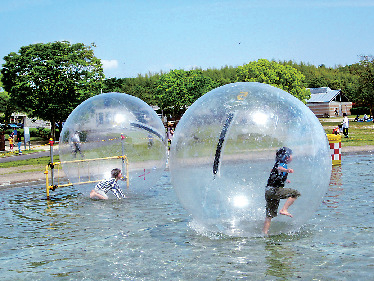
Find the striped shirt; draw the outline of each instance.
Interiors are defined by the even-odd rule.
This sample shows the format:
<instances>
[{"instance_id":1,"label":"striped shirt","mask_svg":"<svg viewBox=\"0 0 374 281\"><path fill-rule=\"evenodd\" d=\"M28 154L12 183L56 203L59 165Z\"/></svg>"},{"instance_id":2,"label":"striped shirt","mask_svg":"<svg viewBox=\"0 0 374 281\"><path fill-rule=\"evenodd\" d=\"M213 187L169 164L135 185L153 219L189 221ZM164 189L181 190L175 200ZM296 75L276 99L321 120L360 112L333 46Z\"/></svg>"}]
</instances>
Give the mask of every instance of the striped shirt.
<instances>
[{"instance_id":1,"label":"striped shirt","mask_svg":"<svg viewBox=\"0 0 374 281\"><path fill-rule=\"evenodd\" d=\"M95 187L96 188L103 191L105 194L111 190L117 198L118 199L125 198L125 196L119 186L115 178L110 178L112 179L102 181L98 183Z\"/></svg>"}]
</instances>

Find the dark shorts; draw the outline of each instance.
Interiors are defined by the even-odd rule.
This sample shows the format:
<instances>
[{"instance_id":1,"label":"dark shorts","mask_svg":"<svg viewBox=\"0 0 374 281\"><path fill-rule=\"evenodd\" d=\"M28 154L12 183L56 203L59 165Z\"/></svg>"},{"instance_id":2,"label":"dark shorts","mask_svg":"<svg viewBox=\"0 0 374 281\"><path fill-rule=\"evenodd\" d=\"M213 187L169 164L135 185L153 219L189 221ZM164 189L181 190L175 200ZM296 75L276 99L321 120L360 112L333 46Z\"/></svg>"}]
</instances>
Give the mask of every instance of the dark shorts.
<instances>
[{"instance_id":1,"label":"dark shorts","mask_svg":"<svg viewBox=\"0 0 374 281\"><path fill-rule=\"evenodd\" d=\"M267 185L265 193L266 205L266 216L269 217L273 218L277 216L277 213L279 205L280 199L286 199L290 197L296 198L300 196L301 195L297 190L289 188L276 188L268 186Z\"/></svg>"}]
</instances>

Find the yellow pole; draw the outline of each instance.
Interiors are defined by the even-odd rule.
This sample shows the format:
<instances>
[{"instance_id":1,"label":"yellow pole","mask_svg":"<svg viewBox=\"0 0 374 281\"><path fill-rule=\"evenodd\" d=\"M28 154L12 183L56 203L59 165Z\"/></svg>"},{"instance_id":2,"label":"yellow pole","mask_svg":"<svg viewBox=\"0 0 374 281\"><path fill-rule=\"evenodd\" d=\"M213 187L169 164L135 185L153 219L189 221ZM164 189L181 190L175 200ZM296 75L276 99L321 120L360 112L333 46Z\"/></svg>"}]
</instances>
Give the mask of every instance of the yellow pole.
<instances>
[{"instance_id":1,"label":"yellow pole","mask_svg":"<svg viewBox=\"0 0 374 281\"><path fill-rule=\"evenodd\" d=\"M60 169L60 165L58 165L57 168L57 173L58 171L57 178L57 186L59 186L60 172L59 174Z\"/></svg>"},{"instance_id":2,"label":"yellow pole","mask_svg":"<svg viewBox=\"0 0 374 281\"><path fill-rule=\"evenodd\" d=\"M126 169L126 184L128 189L129 187L129 165L128 158L124 155L120 156L118 156L118 158L122 158L122 163L126 162L125 163Z\"/></svg>"},{"instance_id":3,"label":"yellow pole","mask_svg":"<svg viewBox=\"0 0 374 281\"><path fill-rule=\"evenodd\" d=\"M49 182L48 173L48 169L49 165L46 165L46 169L44 173L45 175L46 173L46 189L47 199L49 199Z\"/></svg>"},{"instance_id":4,"label":"yellow pole","mask_svg":"<svg viewBox=\"0 0 374 281\"><path fill-rule=\"evenodd\" d=\"M126 162L126 174L127 188L129 188L129 170L128 165L129 165L127 161Z\"/></svg>"},{"instance_id":5,"label":"yellow pole","mask_svg":"<svg viewBox=\"0 0 374 281\"><path fill-rule=\"evenodd\" d=\"M78 161L78 179L80 183L80 166Z\"/></svg>"}]
</instances>

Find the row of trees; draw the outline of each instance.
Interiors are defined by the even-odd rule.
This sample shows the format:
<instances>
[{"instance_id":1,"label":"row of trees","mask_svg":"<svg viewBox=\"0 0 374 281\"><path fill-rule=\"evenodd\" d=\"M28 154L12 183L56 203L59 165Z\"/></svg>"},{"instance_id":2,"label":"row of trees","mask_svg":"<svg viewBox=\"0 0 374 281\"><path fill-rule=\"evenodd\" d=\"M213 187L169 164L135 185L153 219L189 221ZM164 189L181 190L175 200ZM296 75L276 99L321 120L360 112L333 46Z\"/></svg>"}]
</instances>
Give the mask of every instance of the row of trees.
<instances>
[{"instance_id":1,"label":"row of trees","mask_svg":"<svg viewBox=\"0 0 374 281\"><path fill-rule=\"evenodd\" d=\"M168 73L162 73L149 74L132 78L113 78L104 80L104 92L112 91L123 92L139 97L150 104L160 106L164 110L175 105L175 99L189 101L199 97L201 93L194 88L188 86L194 76L199 81L204 81L204 86L202 92L230 83L241 81L253 81L270 84L286 91L303 101L308 100L310 92L306 88L330 87L332 89L341 89L344 95L358 107L366 107L373 116L374 98L374 56L362 56L359 62L352 65L332 67L318 66L290 61L270 61L262 59L237 67L226 66L219 69L196 69L188 71L180 70L173 70ZM185 94L188 88L195 89L195 92L191 92L189 97L180 97ZM163 100L166 96L169 100ZM183 79L186 84L182 85ZM190 105L186 103L183 107Z\"/></svg>"},{"instance_id":2,"label":"row of trees","mask_svg":"<svg viewBox=\"0 0 374 281\"><path fill-rule=\"evenodd\" d=\"M179 115L198 98L210 90L223 85L239 81L254 81L273 85L286 91L303 101L309 99L310 93L306 88L327 87L334 89L342 89L343 93L352 101L361 106L366 106L370 108L372 113L374 101L374 58L368 56L362 57L359 63L352 65L329 68L290 61L279 62L262 59L237 67L226 66L219 69L172 70L166 73L152 73L134 78L117 78L105 79L100 59L96 58L93 51L94 45L87 46L81 43L74 44L65 41L44 44L40 43L22 47L18 53L13 52L4 57L5 62L1 70L1 87L6 91L1 91L0 110L5 116L5 120L9 120L10 114L15 111L23 111L31 117L40 118L51 122L53 132L56 123L61 125L75 107L88 98L101 92L123 92L138 97L151 105L158 105L166 114Z\"/></svg>"},{"instance_id":3,"label":"row of trees","mask_svg":"<svg viewBox=\"0 0 374 281\"><path fill-rule=\"evenodd\" d=\"M220 69L206 69L208 70L196 69L187 71L183 70L172 70L168 73L152 74L135 78L115 78L104 80L104 92L124 92L139 97L149 104L159 106L165 114L165 112L175 116L181 115L185 110L189 106L202 95L215 88L226 84L240 81L243 82L257 82L266 83L280 88L290 93L301 100L304 101L310 97L310 92L305 89L304 76L301 72L289 65L285 65L272 61L262 59L236 68L227 66Z\"/></svg>"}]
</instances>

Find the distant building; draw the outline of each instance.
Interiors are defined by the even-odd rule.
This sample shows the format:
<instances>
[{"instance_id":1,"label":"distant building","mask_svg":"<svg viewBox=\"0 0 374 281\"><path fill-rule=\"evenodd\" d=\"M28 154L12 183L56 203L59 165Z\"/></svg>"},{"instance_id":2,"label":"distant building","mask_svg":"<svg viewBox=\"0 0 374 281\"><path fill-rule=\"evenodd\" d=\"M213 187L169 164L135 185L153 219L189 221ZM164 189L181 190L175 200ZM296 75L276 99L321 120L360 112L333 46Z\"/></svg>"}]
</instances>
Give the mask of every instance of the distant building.
<instances>
[{"instance_id":1,"label":"distant building","mask_svg":"<svg viewBox=\"0 0 374 281\"><path fill-rule=\"evenodd\" d=\"M16 113L12 113L11 116L10 123L22 124L25 126L23 127L36 128L46 128L50 129L51 128L51 124L50 122L35 118L31 118L27 117L27 115L23 113L15 112Z\"/></svg>"},{"instance_id":2,"label":"distant building","mask_svg":"<svg viewBox=\"0 0 374 281\"><path fill-rule=\"evenodd\" d=\"M346 96L339 90L332 90L328 87L322 87L320 88L310 88L311 95L310 99L306 101L306 104L317 117L341 116L345 113L350 116L350 111L352 107L352 102L349 102Z\"/></svg>"}]
</instances>

